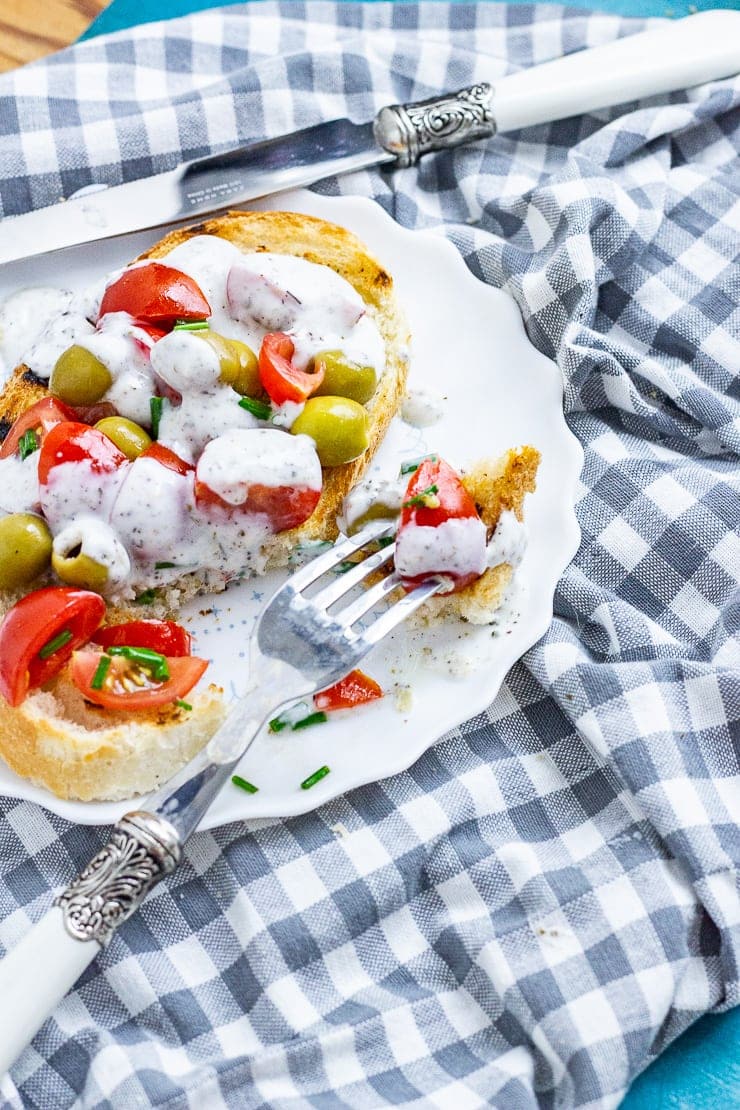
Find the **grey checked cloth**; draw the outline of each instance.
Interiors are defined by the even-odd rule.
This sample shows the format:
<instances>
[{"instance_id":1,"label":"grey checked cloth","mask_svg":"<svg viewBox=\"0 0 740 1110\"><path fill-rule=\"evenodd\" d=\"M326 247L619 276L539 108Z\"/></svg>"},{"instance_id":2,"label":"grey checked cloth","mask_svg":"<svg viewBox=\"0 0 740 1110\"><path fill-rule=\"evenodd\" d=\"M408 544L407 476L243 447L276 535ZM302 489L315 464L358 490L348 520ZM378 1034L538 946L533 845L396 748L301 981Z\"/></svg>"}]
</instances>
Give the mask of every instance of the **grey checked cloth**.
<instances>
[{"instance_id":1,"label":"grey checked cloth","mask_svg":"<svg viewBox=\"0 0 740 1110\"><path fill-rule=\"evenodd\" d=\"M385 177L375 171L323 184L320 191L372 196L402 224L448 235L477 277L508 290L520 306L531 340L563 369L567 420L586 450L577 504L584 542L558 587L551 629L514 669L490 709L445 737L407 772L350 794L307 816L253 826L232 825L194 838L178 873L158 888L48 1022L1 1087L4 1107L368 1108L389 1105L450 1108L615 1107L633 1077L700 1014L738 1003L739 902L740 570L740 271L740 80L511 134ZM114 183L171 168L179 159L341 115L367 120L379 106L486 79L640 29L641 23L546 6L285 3L236 6L92 41L0 79L0 199L6 215L53 202L94 180ZM15 944L61 884L101 845L106 831L74 827L28 803L4 799L0 819L0 947Z\"/></svg>"}]
</instances>

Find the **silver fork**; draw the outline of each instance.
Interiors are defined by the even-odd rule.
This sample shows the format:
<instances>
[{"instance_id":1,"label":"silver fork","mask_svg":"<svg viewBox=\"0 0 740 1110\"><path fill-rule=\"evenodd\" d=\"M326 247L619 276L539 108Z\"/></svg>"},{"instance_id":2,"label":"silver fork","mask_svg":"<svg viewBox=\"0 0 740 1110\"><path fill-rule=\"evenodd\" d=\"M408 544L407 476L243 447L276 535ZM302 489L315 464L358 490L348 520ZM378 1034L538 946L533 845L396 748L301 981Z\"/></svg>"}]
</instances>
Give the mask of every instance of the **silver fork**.
<instances>
[{"instance_id":1,"label":"silver fork","mask_svg":"<svg viewBox=\"0 0 740 1110\"><path fill-rule=\"evenodd\" d=\"M249 686L203 751L147 800L147 807L125 814L114 827L109 841L70 885L56 899L52 908L0 963L0 1077L124 920L134 913L152 887L179 864L185 842L268 720L288 703L328 687L348 673L389 632L442 587L443 579L433 578L391 603L390 596L400 588L400 579L393 570L362 592L358 591L370 574L387 566L394 554L393 542L368 555L368 544L389 538L395 525L380 520L337 544L292 574L267 603L251 636ZM363 556L352 568L322 583L345 559ZM375 611L383 602L388 602L378 616Z\"/></svg>"}]
</instances>

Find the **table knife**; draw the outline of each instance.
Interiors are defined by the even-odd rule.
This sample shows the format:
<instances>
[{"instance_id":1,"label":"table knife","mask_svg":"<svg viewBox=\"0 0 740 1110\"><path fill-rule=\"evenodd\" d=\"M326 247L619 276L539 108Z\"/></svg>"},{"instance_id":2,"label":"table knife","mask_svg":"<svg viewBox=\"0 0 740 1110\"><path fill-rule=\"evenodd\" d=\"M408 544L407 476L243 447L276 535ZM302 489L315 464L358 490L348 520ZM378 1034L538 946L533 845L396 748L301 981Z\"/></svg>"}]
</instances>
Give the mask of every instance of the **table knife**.
<instances>
[{"instance_id":1,"label":"table knife","mask_svg":"<svg viewBox=\"0 0 740 1110\"><path fill-rule=\"evenodd\" d=\"M493 137L496 132L507 132L727 77L740 72L740 11L711 10L559 58L499 79L494 86L484 82L414 103L383 106L372 122L356 123L344 118L328 121L285 135L184 163L167 172L97 191L0 222L0 264L77 245L148 229L218 211L274 193L314 183L326 177L374 167L411 167L423 154Z\"/></svg>"}]
</instances>

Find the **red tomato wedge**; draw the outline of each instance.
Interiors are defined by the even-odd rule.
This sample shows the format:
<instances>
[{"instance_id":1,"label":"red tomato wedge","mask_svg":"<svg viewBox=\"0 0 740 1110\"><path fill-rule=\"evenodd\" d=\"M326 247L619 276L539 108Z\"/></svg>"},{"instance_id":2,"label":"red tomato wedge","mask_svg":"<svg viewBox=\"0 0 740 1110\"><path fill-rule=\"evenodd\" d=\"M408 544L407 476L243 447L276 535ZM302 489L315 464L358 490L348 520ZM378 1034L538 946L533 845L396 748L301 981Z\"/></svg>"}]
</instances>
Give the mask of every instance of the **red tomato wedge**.
<instances>
[{"instance_id":1,"label":"red tomato wedge","mask_svg":"<svg viewBox=\"0 0 740 1110\"><path fill-rule=\"evenodd\" d=\"M457 473L443 460L431 457L422 461L410 478L405 495L397 533L397 550L406 529L417 527L435 528L451 520L480 519L474 500L466 489ZM452 592L463 588L480 577L480 572L458 573L447 571L443 565L424 574L403 578L403 586L410 589L426 580L435 573L443 574L453 582Z\"/></svg>"},{"instance_id":2,"label":"red tomato wedge","mask_svg":"<svg viewBox=\"0 0 740 1110\"><path fill-rule=\"evenodd\" d=\"M250 485L246 501L236 506L225 501L206 484L196 479L195 486L196 502L202 506L215 506L231 514L238 513L266 514L269 518L274 532L281 532L298 526L311 516L321 496L321 490L307 488L273 487L258 484Z\"/></svg>"},{"instance_id":3,"label":"red tomato wedge","mask_svg":"<svg viewBox=\"0 0 740 1110\"><path fill-rule=\"evenodd\" d=\"M320 385L324 376L323 367L312 374L298 369L290 363L295 350L293 341L284 333L277 332L265 334L260 350L258 364L260 379L264 388L274 403L280 405L287 401L296 402L304 402Z\"/></svg>"},{"instance_id":4,"label":"red tomato wedge","mask_svg":"<svg viewBox=\"0 0 740 1110\"><path fill-rule=\"evenodd\" d=\"M89 462L94 473L110 472L129 462L127 458L110 439L97 429L78 422L69 421L57 424L47 435L41 447L38 471L39 482L43 485L47 483L51 470L56 466L69 462Z\"/></svg>"},{"instance_id":5,"label":"red tomato wedge","mask_svg":"<svg viewBox=\"0 0 740 1110\"><path fill-rule=\"evenodd\" d=\"M92 641L107 649L112 646L129 646L146 648L169 657L183 657L191 655L191 636L183 627L174 622L152 619L144 619L101 628L91 637Z\"/></svg>"},{"instance_id":6,"label":"red tomato wedge","mask_svg":"<svg viewBox=\"0 0 740 1110\"><path fill-rule=\"evenodd\" d=\"M316 694L313 700L317 709L327 711L351 708L383 697L383 690L376 681L359 669L355 669L337 683L327 689Z\"/></svg>"},{"instance_id":7,"label":"red tomato wedge","mask_svg":"<svg viewBox=\"0 0 740 1110\"><path fill-rule=\"evenodd\" d=\"M108 313L124 311L136 318L137 322L153 323L166 328L179 320L192 321L205 319L211 315L211 308L198 285L190 276L174 268L158 262L152 262L129 268L107 287L101 302L98 319Z\"/></svg>"},{"instance_id":8,"label":"red tomato wedge","mask_svg":"<svg viewBox=\"0 0 740 1110\"><path fill-rule=\"evenodd\" d=\"M84 650L75 652L72 658L71 676L74 683L86 699L105 708L124 710L147 710L171 703L187 694L202 676L208 665L208 661L195 657L167 657L167 668L170 676L163 680L156 680L148 670L131 660L121 656L113 656L101 685L97 688L96 675L105 653ZM126 680L135 671L137 681L144 682L141 686L128 683L133 689L126 688Z\"/></svg>"},{"instance_id":9,"label":"red tomato wedge","mask_svg":"<svg viewBox=\"0 0 740 1110\"><path fill-rule=\"evenodd\" d=\"M70 587L48 587L33 592L20 600L9 611L0 625L0 692L12 707L19 706L29 692L41 686L60 672L76 649L87 642L103 621L105 614L105 603L97 593Z\"/></svg>"},{"instance_id":10,"label":"red tomato wedge","mask_svg":"<svg viewBox=\"0 0 740 1110\"><path fill-rule=\"evenodd\" d=\"M0 447L0 459L14 455L18 448L21 437L28 431L35 432L41 444L52 429L61 422L75 421L77 417L75 411L53 397L46 397L36 402L17 418Z\"/></svg>"},{"instance_id":11,"label":"red tomato wedge","mask_svg":"<svg viewBox=\"0 0 740 1110\"><path fill-rule=\"evenodd\" d=\"M195 469L192 464L188 463L170 449L154 441L138 458L148 458L153 459L169 469L174 471L179 474L184 475Z\"/></svg>"}]
</instances>

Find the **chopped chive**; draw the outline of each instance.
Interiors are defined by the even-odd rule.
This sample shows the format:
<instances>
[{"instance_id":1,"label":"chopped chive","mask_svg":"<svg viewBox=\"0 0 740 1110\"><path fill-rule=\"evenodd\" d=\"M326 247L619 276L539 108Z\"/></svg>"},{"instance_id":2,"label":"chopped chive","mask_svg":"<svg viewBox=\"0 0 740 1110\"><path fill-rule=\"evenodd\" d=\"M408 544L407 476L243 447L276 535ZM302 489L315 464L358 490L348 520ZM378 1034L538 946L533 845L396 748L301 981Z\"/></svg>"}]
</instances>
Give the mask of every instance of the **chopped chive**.
<instances>
[{"instance_id":1,"label":"chopped chive","mask_svg":"<svg viewBox=\"0 0 740 1110\"><path fill-rule=\"evenodd\" d=\"M288 721L279 716L269 721L269 730L274 733L280 732L288 726Z\"/></svg>"},{"instance_id":2,"label":"chopped chive","mask_svg":"<svg viewBox=\"0 0 740 1110\"><path fill-rule=\"evenodd\" d=\"M92 689L97 690L102 689L106 677L111 665L112 661L111 657L107 654L103 654L100 659L90 684Z\"/></svg>"},{"instance_id":3,"label":"chopped chive","mask_svg":"<svg viewBox=\"0 0 740 1110\"><path fill-rule=\"evenodd\" d=\"M352 569L353 567L357 565L356 563L348 560L344 560L337 565L334 569L334 573L338 574L342 574L346 573Z\"/></svg>"},{"instance_id":4,"label":"chopped chive","mask_svg":"<svg viewBox=\"0 0 740 1110\"><path fill-rule=\"evenodd\" d=\"M179 708L188 711L192 711L192 705L185 701L181 699L176 699L174 704Z\"/></svg>"},{"instance_id":5,"label":"chopped chive","mask_svg":"<svg viewBox=\"0 0 740 1110\"><path fill-rule=\"evenodd\" d=\"M135 604L150 604L157 598L157 591L154 589L147 589L137 596L135 599Z\"/></svg>"},{"instance_id":6,"label":"chopped chive","mask_svg":"<svg viewBox=\"0 0 740 1110\"><path fill-rule=\"evenodd\" d=\"M109 648L109 654L113 656L121 656L146 668L151 671L153 678L157 681L167 681L170 677L169 667L165 656L150 649L122 645Z\"/></svg>"},{"instance_id":7,"label":"chopped chive","mask_svg":"<svg viewBox=\"0 0 740 1110\"><path fill-rule=\"evenodd\" d=\"M304 780L300 785L302 790L307 790L314 786L318 782L330 773L330 769L328 766L324 765Z\"/></svg>"},{"instance_id":8,"label":"chopped chive","mask_svg":"<svg viewBox=\"0 0 740 1110\"><path fill-rule=\"evenodd\" d=\"M158 438L160 423L163 411L165 398L159 396L154 396L150 398L150 412L151 420L152 438L156 440Z\"/></svg>"},{"instance_id":9,"label":"chopped chive","mask_svg":"<svg viewBox=\"0 0 740 1110\"><path fill-rule=\"evenodd\" d=\"M210 327L207 319L191 321L177 321L173 327L173 331L193 331L206 330Z\"/></svg>"},{"instance_id":10,"label":"chopped chive","mask_svg":"<svg viewBox=\"0 0 740 1110\"><path fill-rule=\"evenodd\" d=\"M438 490L438 486L434 483L403 503L403 508L417 507L434 508L438 508L440 503L437 496Z\"/></svg>"},{"instance_id":11,"label":"chopped chive","mask_svg":"<svg viewBox=\"0 0 740 1110\"><path fill-rule=\"evenodd\" d=\"M18 444L18 449L21 460L25 460L30 455L34 453L39 447L39 440L35 432L29 428L20 438Z\"/></svg>"},{"instance_id":12,"label":"chopped chive","mask_svg":"<svg viewBox=\"0 0 740 1110\"><path fill-rule=\"evenodd\" d=\"M176 565L175 563L168 561L155 562L155 570L174 568Z\"/></svg>"},{"instance_id":13,"label":"chopped chive","mask_svg":"<svg viewBox=\"0 0 740 1110\"><path fill-rule=\"evenodd\" d=\"M249 412L257 418L262 420L266 420L270 417L272 410L270 405L255 398L248 396L244 396L238 402L239 406Z\"/></svg>"},{"instance_id":14,"label":"chopped chive","mask_svg":"<svg viewBox=\"0 0 740 1110\"><path fill-rule=\"evenodd\" d=\"M233 775L231 780L234 785L251 794L257 793L259 788L239 775Z\"/></svg>"},{"instance_id":15,"label":"chopped chive","mask_svg":"<svg viewBox=\"0 0 740 1110\"><path fill-rule=\"evenodd\" d=\"M63 630L45 644L38 652L39 657L44 660L54 654L71 641L73 637L71 630Z\"/></svg>"},{"instance_id":16,"label":"chopped chive","mask_svg":"<svg viewBox=\"0 0 740 1110\"><path fill-rule=\"evenodd\" d=\"M415 459L409 460L401 463L400 472L401 475L407 475L416 471L421 464L425 461L438 462L438 456L434 454L419 457Z\"/></svg>"},{"instance_id":17,"label":"chopped chive","mask_svg":"<svg viewBox=\"0 0 740 1110\"><path fill-rule=\"evenodd\" d=\"M379 548L384 548L390 545L395 542L395 536L387 536L383 537L380 537L377 541Z\"/></svg>"},{"instance_id":18,"label":"chopped chive","mask_svg":"<svg viewBox=\"0 0 740 1110\"><path fill-rule=\"evenodd\" d=\"M316 724L325 723L328 719L326 713L322 711L317 711L296 722L291 726L294 731L312 726Z\"/></svg>"}]
</instances>

